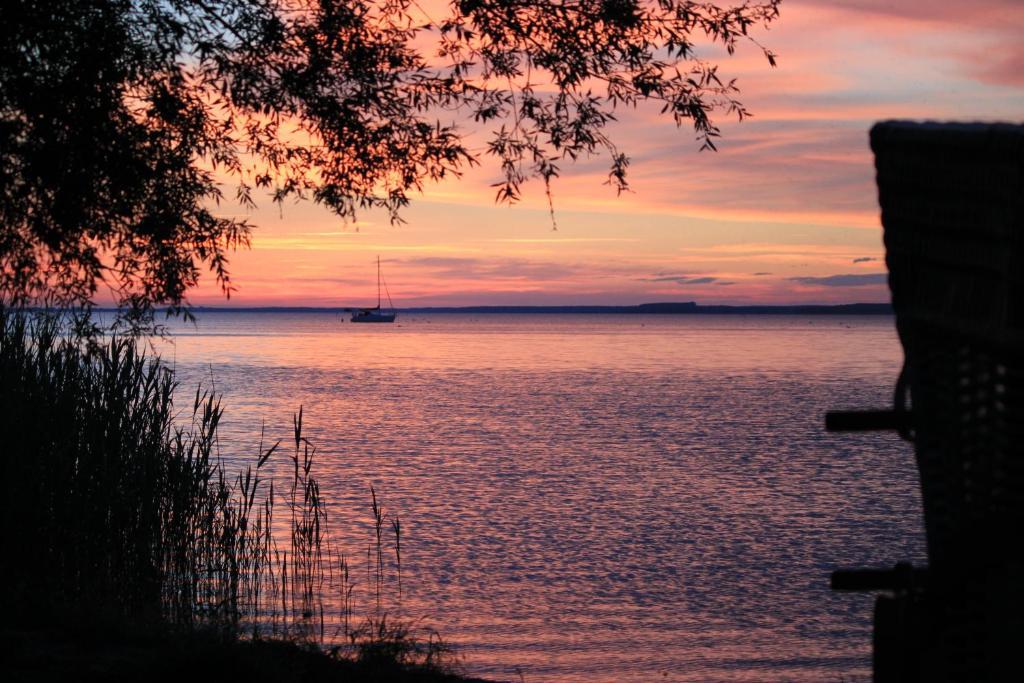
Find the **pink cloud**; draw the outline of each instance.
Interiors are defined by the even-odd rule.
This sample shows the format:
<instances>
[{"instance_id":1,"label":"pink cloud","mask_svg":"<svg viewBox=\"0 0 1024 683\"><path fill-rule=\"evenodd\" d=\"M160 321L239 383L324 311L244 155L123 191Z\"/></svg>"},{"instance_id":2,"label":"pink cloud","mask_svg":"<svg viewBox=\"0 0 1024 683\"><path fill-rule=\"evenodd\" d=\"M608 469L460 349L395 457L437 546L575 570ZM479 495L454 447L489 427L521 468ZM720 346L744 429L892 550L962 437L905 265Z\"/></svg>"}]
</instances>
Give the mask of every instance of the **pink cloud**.
<instances>
[{"instance_id":1,"label":"pink cloud","mask_svg":"<svg viewBox=\"0 0 1024 683\"><path fill-rule=\"evenodd\" d=\"M608 160L602 157L565 165L553 188L560 231L552 232L542 185L530 182L520 206L495 208L493 183L501 173L492 158L462 179L429 187L408 211L409 226L389 229L385 216L367 216L373 224L356 234L346 232L325 212L286 206L284 221L272 209L259 214L255 251L236 256L237 305L276 303L344 305L374 296L372 261L381 254L397 305L631 303L693 299L705 303L833 303L887 300L874 176L866 133L874 121L887 118L1020 118L1024 103L1024 43L1018 34L1024 22L1024 1L945 2L918 0L785 0L781 20L757 38L779 54L779 68L769 69L755 46L742 46L734 58L705 45L700 55L721 65L722 78L737 77L742 99L755 116L741 125L720 116L723 135L718 153L698 153L691 129L677 129L649 107L621 111L609 134L632 159L631 180L635 192L619 198L605 185ZM224 303L216 291L208 287L194 297L206 303ZM479 151L489 129L476 131L469 142Z\"/></svg>"},{"instance_id":2,"label":"pink cloud","mask_svg":"<svg viewBox=\"0 0 1024 683\"><path fill-rule=\"evenodd\" d=\"M972 63L973 70L982 81L998 85L1015 86L1024 86L1024 45L1019 41L1008 41L1003 44L988 50L980 51L969 56Z\"/></svg>"},{"instance_id":3,"label":"pink cloud","mask_svg":"<svg viewBox=\"0 0 1024 683\"><path fill-rule=\"evenodd\" d=\"M986 25L1007 23L1024 18L1024 8L1018 0L973 0L966 2L927 0L789 0L784 5L795 6L805 6L817 8L832 8L862 14L899 18L928 23L940 23L962 25Z\"/></svg>"}]
</instances>

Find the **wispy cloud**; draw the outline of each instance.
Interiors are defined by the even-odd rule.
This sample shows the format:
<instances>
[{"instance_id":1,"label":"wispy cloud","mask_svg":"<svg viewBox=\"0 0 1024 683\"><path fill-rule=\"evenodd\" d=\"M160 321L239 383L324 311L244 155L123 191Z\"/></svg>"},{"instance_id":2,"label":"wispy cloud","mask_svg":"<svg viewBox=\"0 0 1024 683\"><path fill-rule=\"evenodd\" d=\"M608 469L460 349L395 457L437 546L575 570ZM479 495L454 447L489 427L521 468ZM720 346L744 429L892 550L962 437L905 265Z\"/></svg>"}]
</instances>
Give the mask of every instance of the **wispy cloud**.
<instances>
[{"instance_id":1,"label":"wispy cloud","mask_svg":"<svg viewBox=\"0 0 1024 683\"><path fill-rule=\"evenodd\" d=\"M565 279L583 273L593 276L595 270L579 265L541 261L536 261L520 258L489 258L428 256L402 259L398 260L405 268L410 267L429 271L432 276L437 278L474 279L483 282L503 280L523 280L541 282Z\"/></svg>"},{"instance_id":2,"label":"wispy cloud","mask_svg":"<svg viewBox=\"0 0 1024 683\"><path fill-rule=\"evenodd\" d=\"M491 241L498 243L521 244L550 244L573 243L635 243L641 240L634 238L584 237L553 237L543 238L498 238Z\"/></svg>"},{"instance_id":3,"label":"wispy cloud","mask_svg":"<svg viewBox=\"0 0 1024 683\"><path fill-rule=\"evenodd\" d=\"M633 278L639 282L645 282L658 283L665 282L690 285L709 284L717 281L718 277L700 275L694 276L686 274L678 275L660 273L650 277Z\"/></svg>"},{"instance_id":4,"label":"wispy cloud","mask_svg":"<svg viewBox=\"0 0 1024 683\"><path fill-rule=\"evenodd\" d=\"M840 274L822 277L804 276L786 278L790 281L806 285L814 285L830 287L854 287L885 284L887 280L886 274L882 273L875 273L871 274Z\"/></svg>"},{"instance_id":5,"label":"wispy cloud","mask_svg":"<svg viewBox=\"0 0 1024 683\"><path fill-rule=\"evenodd\" d=\"M887 300L882 264L877 192L867 131L874 121L890 118L1019 120L1024 107L1024 1L848 0L785 0L781 19L757 38L780 54L779 68L769 69L755 46L742 46L733 57L702 42L699 56L719 65L722 78L738 77L742 101L755 115L742 123L718 116L723 135L718 153L698 153L690 127L678 128L651 106L624 111L609 133L631 160L632 192L619 197L603 185L609 161L605 156L565 165L553 188L559 231L553 232L542 183L529 183L521 205L495 208L493 183L501 174L493 157L467 170L463 178L428 186L409 208L406 226L391 227L385 214L370 212L354 226L309 203L287 207L282 217L272 204L253 216L234 205L222 207L259 225L252 251L231 255L239 304L280 298L299 304L335 298L355 301L376 295L374 265L378 255L385 260L389 286L405 306L414 301L441 303L641 302L686 297L706 302L813 303ZM194 301L223 300L211 277ZM480 150L489 130L480 129L469 142ZM443 10L446 0L429 0ZM374 224L361 234L355 228Z\"/></svg>"},{"instance_id":6,"label":"wispy cloud","mask_svg":"<svg viewBox=\"0 0 1024 683\"><path fill-rule=\"evenodd\" d=\"M927 23L940 23L951 24L961 27L969 25L981 26L990 25L994 22L1002 23L1017 18L1024 18L1024 8L1018 0L973 0L969 2L937 2L933 0L901 0L897 3L890 0L792 0L793 5L804 5L820 8L831 7L865 15L872 15L907 19Z\"/></svg>"},{"instance_id":7,"label":"wispy cloud","mask_svg":"<svg viewBox=\"0 0 1024 683\"><path fill-rule=\"evenodd\" d=\"M996 85L1019 86L1024 85L1024 45L1018 38L1002 42L997 51L987 50L970 51L964 58L982 81ZM1023 18L1020 25L1024 25Z\"/></svg>"}]
</instances>

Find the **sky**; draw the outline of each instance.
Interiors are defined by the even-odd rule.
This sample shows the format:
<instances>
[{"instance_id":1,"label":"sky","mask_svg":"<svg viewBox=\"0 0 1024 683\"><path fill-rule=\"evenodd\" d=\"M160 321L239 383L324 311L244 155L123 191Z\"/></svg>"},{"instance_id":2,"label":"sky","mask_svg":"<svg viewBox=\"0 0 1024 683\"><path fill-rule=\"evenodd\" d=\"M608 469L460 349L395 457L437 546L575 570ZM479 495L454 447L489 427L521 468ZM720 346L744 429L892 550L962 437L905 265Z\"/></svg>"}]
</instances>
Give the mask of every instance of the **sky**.
<instances>
[{"instance_id":1,"label":"sky","mask_svg":"<svg viewBox=\"0 0 1024 683\"><path fill-rule=\"evenodd\" d=\"M251 213L225 203L219 212L246 216L256 227L251 250L234 254L230 266L236 290L228 303L208 275L190 297L192 304L223 306L360 306L376 302L376 260L379 255L388 289L396 306L631 304L661 301L695 301L705 304L764 304L878 302L889 300L868 130L874 122L887 119L1024 121L1024 0L783 0L780 19L755 37L778 54L778 68L771 69L755 46L742 46L732 58L707 45L698 54L720 62L720 75L737 79L741 100L755 116L740 123L721 118L719 152L700 152L691 128L680 128L644 108L622 113L610 136L631 158L629 193L618 196L605 184L609 159L601 157L565 167L553 186L557 231L552 228L541 183L528 183L520 204L495 205L492 184L500 179L498 165L489 158L459 179L426 187L403 214L407 224L392 226L384 214L366 213L352 226L311 202L276 207L268 199ZM483 134L469 139L472 148L482 148Z\"/></svg>"}]
</instances>

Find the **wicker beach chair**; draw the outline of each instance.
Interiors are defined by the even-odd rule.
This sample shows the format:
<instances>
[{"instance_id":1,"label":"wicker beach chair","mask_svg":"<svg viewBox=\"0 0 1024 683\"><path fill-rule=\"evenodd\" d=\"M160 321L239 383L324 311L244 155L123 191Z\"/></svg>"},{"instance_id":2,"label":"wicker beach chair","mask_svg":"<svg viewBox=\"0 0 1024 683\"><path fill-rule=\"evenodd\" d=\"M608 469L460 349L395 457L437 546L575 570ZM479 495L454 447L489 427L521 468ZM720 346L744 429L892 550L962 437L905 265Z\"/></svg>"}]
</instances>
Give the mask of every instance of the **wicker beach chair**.
<instances>
[{"instance_id":1,"label":"wicker beach chair","mask_svg":"<svg viewBox=\"0 0 1024 683\"><path fill-rule=\"evenodd\" d=\"M905 360L893 412L830 415L829 428L896 428L913 441L921 482L929 563L927 574L905 568L884 572L840 572L833 576L834 588L889 588L896 596L881 597L876 608L875 681L1024 681L1024 565L1020 546L1024 536L1024 126L1001 124L948 124L884 122L871 130L894 311Z\"/></svg>"}]
</instances>

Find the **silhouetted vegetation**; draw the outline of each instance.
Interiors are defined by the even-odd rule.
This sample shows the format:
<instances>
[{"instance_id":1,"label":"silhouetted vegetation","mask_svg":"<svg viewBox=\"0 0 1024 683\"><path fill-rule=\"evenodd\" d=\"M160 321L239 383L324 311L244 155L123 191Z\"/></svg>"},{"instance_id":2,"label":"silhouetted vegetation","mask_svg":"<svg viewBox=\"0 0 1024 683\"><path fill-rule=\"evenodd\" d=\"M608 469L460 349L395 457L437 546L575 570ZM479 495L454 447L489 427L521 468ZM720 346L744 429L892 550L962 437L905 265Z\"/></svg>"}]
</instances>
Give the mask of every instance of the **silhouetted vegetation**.
<instances>
[{"instance_id":1,"label":"silhouetted vegetation","mask_svg":"<svg viewBox=\"0 0 1024 683\"><path fill-rule=\"evenodd\" d=\"M235 680L256 683L290 683L324 681L343 681L351 683L486 683L479 679L467 678L437 666L410 665L399 659L368 660L356 657L344 657L300 644L281 640L240 640L224 642L202 633L185 634L155 630L125 630L112 639L109 629L101 632L80 630L70 632L65 629L30 633L14 630L0 631L0 653L3 657L5 680L32 683L43 681L146 681Z\"/></svg>"},{"instance_id":2,"label":"silhouetted vegetation","mask_svg":"<svg viewBox=\"0 0 1024 683\"><path fill-rule=\"evenodd\" d=\"M361 624L353 624L353 587L348 560L329 540L326 511L313 470L315 447L304 437L301 408L294 418L294 430L287 448L260 444L251 464L232 476L218 454L218 428L223 412L217 396L198 389L183 416L174 408L175 380L167 366L139 351L132 339L99 340L70 333L55 316L17 314L0 308L0 431L4 436L0 491L0 520L5 559L0 568L0 605L8 626L34 633L54 630L80 650L82 638L69 635L68 624L97 641L94 653L148 633L154 640L202 637L228 643L243 639L281 639L310 648L329 645L334 659L357 663L363 671L449 671L454 661L450 648L430 631L423 637L403 621L390 619L383 603L388 525L394 533L396 560L399 564L400 523L384 514L373 491L370 499L376 534L367 556L368 587L376 604ZM325 598L334 590L342 605L332 632L325 634ZM276 483L265 474L270 459L287 459L288 481ZM172 645L140 645L163 651Z\"/></svg>"},{"instance_id":3,"label":"silhouetted vegetation","mask_svg":"<svg viewBox=\"0 0 1024 683\"><path fill-rule=\"evenodd\" d=\"M716 111L746 117L736 86L696 53L697 40L724 45L730 53L747 39L774 64L774 55L756 44L749 31L777 19L779 0L723 6L679 0L458 0L434 17L409 0L225 0L221 2L136 0L11 0L0 7L0 301L84 305L108 288L134 329L150 325L155 303L188 313L186 294L208 266L229 295L228 253L249 243L250 225L243 219L215 212L226 188L243 205L252 206L254 190L265 190L275 202L308 197L350 220L358 210L379 208L398 220L410 192L478 161L464 137L477 124L491 130L484 151L500 164L497 200L515 202L526 179L539 177L549 189L563 162L602 153L610 157L609 185L622 192L629 160L606 133L618 109L651 101L678 124L691 123L703 147L714 148Z\"/></svg>"}]
</instances>

